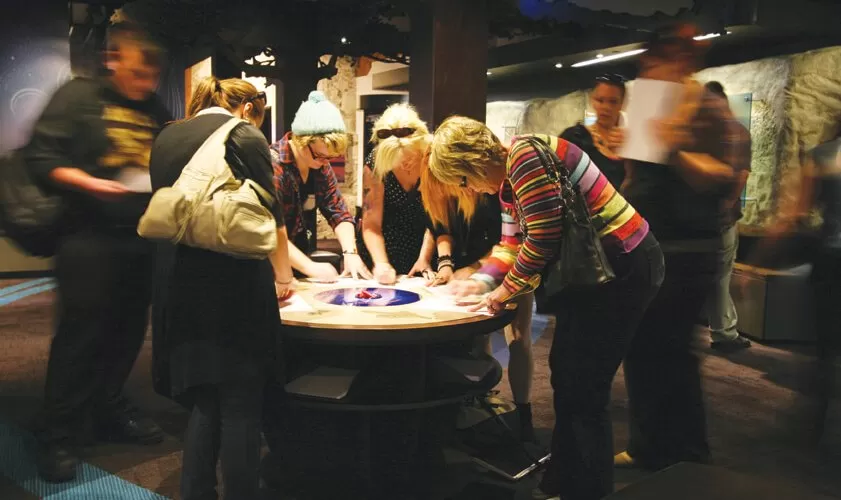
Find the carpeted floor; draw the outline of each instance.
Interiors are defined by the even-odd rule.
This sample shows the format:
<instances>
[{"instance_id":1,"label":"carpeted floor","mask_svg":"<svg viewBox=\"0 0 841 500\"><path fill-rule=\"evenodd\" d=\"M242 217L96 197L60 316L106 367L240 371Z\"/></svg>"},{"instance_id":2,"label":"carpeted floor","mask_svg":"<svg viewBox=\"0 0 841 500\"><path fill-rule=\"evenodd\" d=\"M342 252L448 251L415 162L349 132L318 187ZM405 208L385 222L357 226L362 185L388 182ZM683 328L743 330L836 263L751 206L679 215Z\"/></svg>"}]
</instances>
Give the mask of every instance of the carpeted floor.
<instances>
[{"instance_id":1,"label":"carpeted floor","mask_svg":"<svg viewBox=\"0 0 841 500\"><path fill-rule=\"evenodd\" d=\"M699 348L702 354L710 439L716 464L734 470L768 478L781 478L810 490L841 497L841 412L836 399L828 427L830 433L820 449L807 446L807 402L799 393L799 379L810 361L808 348L755 346L747 351L725 356L710 351L699 334ZM25 430L31 423L39 405L51 332L53 293L49 291L18 300L0 307L0 427ZM154 394L149 381L150 346L148 341L127 385L127 393L158 420L170 436L162 444L152 447L105 445L89 449L83 458L89 464L164 497L178 498L181 437L186 421L186 414L173 403ZM0 500L51 498L53 490L39 490L33 486L31 456L23 445L19 450L0 449ZM551 324L535 346L534 410L536 425L549 429L552 422L551 396L546 363L551 337ZM612 409L616 449L622 449L627 437L626 412L627 401L622 376L615 380ZM514 498L512 488L474 484L455 498ZM455 468L464 483L476 479L488 483L468 463ZM645 474L637 472L619 472L617 476L617 488L638 480ZM93 498L84 496L57 495L53 498ZM507 384L502 382L501 393L508 394ZM0 281L0 288L16 284ZM119 498L154 498L150 495ZM531 487L526 480L518 489Z\"/></svg>"}]
</instances>

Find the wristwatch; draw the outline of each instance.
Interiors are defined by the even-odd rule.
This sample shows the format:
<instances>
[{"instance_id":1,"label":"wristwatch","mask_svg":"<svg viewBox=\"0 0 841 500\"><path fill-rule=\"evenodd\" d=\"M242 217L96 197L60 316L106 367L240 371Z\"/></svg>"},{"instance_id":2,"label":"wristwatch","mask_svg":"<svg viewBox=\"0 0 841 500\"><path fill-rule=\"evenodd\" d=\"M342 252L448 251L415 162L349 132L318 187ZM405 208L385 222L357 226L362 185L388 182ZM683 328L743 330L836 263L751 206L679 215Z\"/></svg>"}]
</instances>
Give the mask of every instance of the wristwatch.
<instances>
[{"instance_id":1,"label":"wristwatch","mask_svg":"<svg viewBox=\"0 0 841 500\"><path fill-rule=\"evenodd\" d=\"M344 255L358 255L357 249L353 249L349 250L343 250L342 253Z\"/></svg>"}]
</instances>

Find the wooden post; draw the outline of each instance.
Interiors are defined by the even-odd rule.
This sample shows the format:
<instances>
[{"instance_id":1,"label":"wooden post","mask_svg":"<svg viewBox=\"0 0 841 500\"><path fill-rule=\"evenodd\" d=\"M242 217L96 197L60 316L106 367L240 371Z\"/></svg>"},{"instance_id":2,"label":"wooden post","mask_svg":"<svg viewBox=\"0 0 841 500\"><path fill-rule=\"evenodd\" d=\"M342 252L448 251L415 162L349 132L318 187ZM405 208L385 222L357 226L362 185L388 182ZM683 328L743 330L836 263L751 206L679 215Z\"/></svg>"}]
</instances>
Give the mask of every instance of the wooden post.
<instances>
[{"instance_id":1,"label":"wooden post","mask_svg":"<svg viewBox=\"0 0 841 500\"><path fill-rule=\"evenodd\" d=\"M410 101L432 129L449 116L455 114L465 115L481 121L485 121L487 92L488 33L488 16L486 0L429 0L421 3L412 14L412 37L410 75Z\"/></svg>"}]
</instances>

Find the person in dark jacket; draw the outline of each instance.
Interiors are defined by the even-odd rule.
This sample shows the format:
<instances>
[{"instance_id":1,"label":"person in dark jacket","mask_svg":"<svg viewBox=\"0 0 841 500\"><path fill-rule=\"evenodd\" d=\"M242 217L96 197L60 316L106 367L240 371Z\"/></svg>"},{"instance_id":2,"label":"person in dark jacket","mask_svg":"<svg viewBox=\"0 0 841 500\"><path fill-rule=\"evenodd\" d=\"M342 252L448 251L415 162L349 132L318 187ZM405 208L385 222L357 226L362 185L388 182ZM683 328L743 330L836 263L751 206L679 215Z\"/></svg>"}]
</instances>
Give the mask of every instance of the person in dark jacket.
<instances>
[{"instance_id":1,"label":"person in dark jacket","mask_svg":"<svg viewBox=\"0 0 841 500\"><path fill-rule=\"evenodd\" d=\"M621 126L621 111L625 103L626 91L625 79L620 75L606 74L596 78L594 86L590 94L590 103L596 114L596 121L591 125L579 124L567 129L561 134L562 138L578 146L598 165L610 183L620 189L625 179L624 160L619 156L618 152L623 140L624 136Z\"/></svg>"},{"instance_id":2,"label":"person in dark jacket","mask_svg":"<svg viewBox=\"0 0 841 500\"><path fill-rule=\"evenodd\" d=\"M278 247L268 260L240 259L220 253L183 245L161 244L155 290L153 330L155 346L155 372L158 387L192 410L185 439L181 492L184 500L216 498L216 459L222 456L222 474L226 498L258 498L263 390L276 369L276 344L281 326L277 302L291 292L292 272L288 256L288 241L281 205L276 198L271 206L278 228ZM153 188L158 189L173 185L194 154L210 135L234 117L250 121L236 126L227 138L225 159L237 178L254 180L268 192L274 193L272 164L267 141L258 128L264 117L266 97L251 84L241 79L218 80L210 76L198 85L188 110L188 119L165 128L155 142L150 166Z\"/></svg>"},{"instance_id":3,"label":"person in dark jacket","mask_svg":"<svg viewBox=\"0 0 841 500\"><path fill-rule=\"evenodd\" d=\"M56 92L37 121L23 156L36 179L63 197L66 208L55 259L55 273L58 284L57 324L49 355L37 463L41 478L58 483L74 479L78 462L73 448L89 443L94 438L156 444L163 438L160 428L129 405L121 392L144 341L150 299L154 246L136 235L136 226L150 199L148 161L153 140L170 115L154 96L163 60L163 53L138 27L124 23L109 28L107 62L110 75L101 79L73 79Z\"/></svg>"}]
</instances>

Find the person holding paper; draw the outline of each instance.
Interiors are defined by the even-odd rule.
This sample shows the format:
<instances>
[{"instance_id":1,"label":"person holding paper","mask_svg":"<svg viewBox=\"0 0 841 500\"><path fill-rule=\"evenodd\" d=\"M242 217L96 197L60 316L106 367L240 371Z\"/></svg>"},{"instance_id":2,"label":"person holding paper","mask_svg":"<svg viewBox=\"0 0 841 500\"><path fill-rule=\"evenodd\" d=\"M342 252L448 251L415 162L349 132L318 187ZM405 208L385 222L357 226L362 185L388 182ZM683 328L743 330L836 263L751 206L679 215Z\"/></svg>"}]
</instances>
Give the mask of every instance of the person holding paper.
<instances>
[{"instance_id":1,"label":"person holding paper","mask_svg":"<svg viewBox=\"0 0 841 500\"><path fill-rule=\"evenodd\" d=\"M558 137L543 135L515 137L510 147L505 147L484 123L458 115L445 120L434 133L428 164L422 175L421 186L424 204L433 222L449 227L450 198L455 196L466 219L471 220L476 210L476 193L498 195L504 211L501 240L483 266L466 280L456 280L450 285L456 295L468 296L488 292L481 305L493 314L500 313L505 303L532 291L539 282L541 273L559 251L564 237L563 194L549 169L556 169L555 163L543 162L537 149L557 156L586 201L606 254L618 278L596 287L568 287L550 304L559 313L549 360L556 418L551 451L552 457L539 488L533 492L533 498L546 499L597 500L613 491L611 422L608 410L612 381L639 321L663 279L663 256L644 218L620 195L582 149Z\"/></svg>"},{"instance_id":2,"label":"person holding paper","mask_svg":"<svg viewBox=\"0 0 841 500\"><path fill-rule=\"evenodd\" d=\"M563 139L567 140L581 148L599 167L612 185L621 189L625 178L625 162L619 154L620 148L624 140L624 130L620 126L621 112L625 103L626 91L625 78L616 74L605 74L596 78L594 86L590 93L590 103L596 114L596 122L591 125L578 124L565 130L561 135Z\"/></svg>"},{"instance_id":3,"label":"person holding paper","mask_svg":"<svg viewBox=\"0 0 841 500\"><path fill-rule=\"evenodd\" d=\"M614 465L622 467L639 466L656 470L681 461L707 462L710 458L707 436L698 359L691 346L696 322L713 287L724 247L723 235L732 216L723 209L737 179L734 168L744 160L743 136L737 129L738 123L725 113L728 104L691 78L703 59L704 46L693 38L701 33L694 26L682 24L656 31L641 59L640 78L680 85L676 103L666 117L647 124L668 153L663 163L629 161L629 184L624 194L649 222L663 249L666 263L666 277L661 289L642 319L624 362L630 409L630 439L627 450L616 455Z\"/></svg>"}]
</instances>

